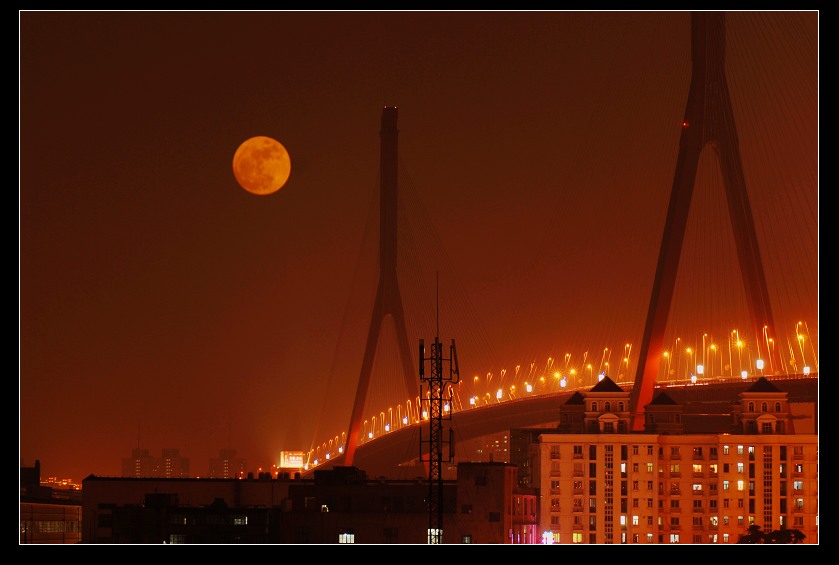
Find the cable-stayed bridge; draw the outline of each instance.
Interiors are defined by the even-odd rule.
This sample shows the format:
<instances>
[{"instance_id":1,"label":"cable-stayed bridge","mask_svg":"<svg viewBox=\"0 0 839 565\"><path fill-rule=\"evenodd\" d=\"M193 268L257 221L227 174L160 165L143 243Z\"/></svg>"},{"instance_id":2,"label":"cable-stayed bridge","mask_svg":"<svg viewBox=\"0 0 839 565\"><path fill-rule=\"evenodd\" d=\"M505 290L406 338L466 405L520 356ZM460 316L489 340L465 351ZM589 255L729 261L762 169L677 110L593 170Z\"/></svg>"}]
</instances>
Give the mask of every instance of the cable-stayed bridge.
<instances>
[{"instance_id":1,"label":"cable-stayed bridge","mask_svg":"<svg viewBox=\"0 0 839 565\"><path fill-rule=\"evenodd\" d=\"M690 16L690 53L678 91L682 110L673 132L674 152L660 158L673 160L673 172L651 276L641 304L635 307L633 339L605 345L594 324L589 346L562 346L543 354L528 353L523 361L500 364L465 293L456 282L457 266L449 262L409 178L399 165L397 107L384 107L381 123L381 170L367 260L359 258L359 270L369 266L367 279L345 316L347 332L355 334L344 358L337 354L331 369L335 386L324 392L323 412L348 412L345 427L315 430L308 458L309 470L337 464L372 465L379 453L396 462L415 460L419 454L418 431L426 417L419 387L417 341L455 338L465 372L448 393L456 438L555 421L557 403L572 390L592 387L603 374L632 390L631 405L638 423L657 383L724 387L765 375L787 380L818 381L818 213L817 136L796 103L816 96L807 83L791 84L769 97L779 112L753 116L728 62L737 56L737 68L763 69L773 55L744 42L721 13L698 13ZM794 174L779 170L771 187L751 183L780 161L777 151L813 165ZM774 45L786 57L808 57L813 48L794 35ZM751 25L773 40L773 20L742 17L741 28ZM626 282L616 277L607 292L619 296ZM534 332L551 331L535 320ZM546 300L568 300L560 295L547 295Z\"/></svg>"}]
</instances>

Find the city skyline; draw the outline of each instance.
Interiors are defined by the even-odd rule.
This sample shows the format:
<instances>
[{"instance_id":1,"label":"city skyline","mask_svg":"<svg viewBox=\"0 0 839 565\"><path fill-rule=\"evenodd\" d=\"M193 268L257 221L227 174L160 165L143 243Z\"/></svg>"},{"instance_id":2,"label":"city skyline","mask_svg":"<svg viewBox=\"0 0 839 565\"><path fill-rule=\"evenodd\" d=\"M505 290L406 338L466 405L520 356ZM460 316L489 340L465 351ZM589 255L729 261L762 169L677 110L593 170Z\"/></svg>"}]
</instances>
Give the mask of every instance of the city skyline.
<instances>
[{"instance_id":1,"label":"city skyline","mask_svg":"<svg viewBox=\"0 0 839 565\"><path fill-rule=\"evenodd\" d=\"M256 467L274 464L281 450L304 450L347 424L361 357L346 357L368 330L370 306L356 296L374 293L377 274L363 255L378 194L379 118L383 105L399 107L400 198L413 207L412 244L440 258L441 340L457 338L462 368L469 377L513 369L516 364L590 350L597 361L604 346L617 350L640 340L669 193L690 75L690 12L547 12L543 13L351 12L192 13L24 12L20 13L20 465L40 460L45 476L111 475L133 448L176 448L196 466L230 446ZM730 87L745 171L776 309L777 330L792 333L800 319L818 338L818 12L737 12L728 17ZM290 180L275 194L257 197L238 186L230 165L239 143L255 135L273 136L287 147L292 163ZM707 258L683 258L687 294L714 294L715 305L739 302L731 241L717 241L711 278L727 291L707 288ZM732 330L741 311L691 304L679 294L673 322L701 318L701 325L683 339ZM700 212L695 233L725 230L726 218ZM433 301L411 334L434 339ZM473 318L454 319L453 297L466 305ZM703 160L700 177L712 186L714 177Z\"/></svg>"}]
</instances>

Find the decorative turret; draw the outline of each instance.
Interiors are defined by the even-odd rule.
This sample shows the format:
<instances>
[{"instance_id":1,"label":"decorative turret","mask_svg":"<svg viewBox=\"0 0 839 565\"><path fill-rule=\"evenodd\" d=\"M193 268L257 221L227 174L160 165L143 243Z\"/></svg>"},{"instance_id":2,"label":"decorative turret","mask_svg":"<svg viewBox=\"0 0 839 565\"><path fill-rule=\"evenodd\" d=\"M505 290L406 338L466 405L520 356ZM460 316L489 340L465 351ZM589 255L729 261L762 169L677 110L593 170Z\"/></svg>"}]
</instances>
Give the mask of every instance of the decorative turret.
<instances>
[{"instance_id":1,"label":"decorative turret","mask_svg":"<svg viewBox=\"0 0 839 565\"><path fill-rule=\"evenodd\" d=\"M794 426L787 392L781 391L763 376L745 391L739 394L740 402L732 407L732 433L739 434L795 434Z\"/></svg>"},{"instance_id":2,"label":"decorative turret","mask_svg":"<svg viewBox=\"0 0 839 565\"><path fill-rule=\"evenodd\" d=\"M669 396L666 392L662 391L645 408L645 432L665 435L676 434L682 434L684 431L684 424L682 418L684 411L684 406L678 403Z\"/></svg>"},{"instance_id":3,"label":"decorative turret","mask_svg":"<svg viewBox=\"0 0 839 565\"><path fill-rule=\"evenodd\" d=\"M629 433L631 429L631 420L629 408L630 391L625 391L607 376L604 376L602 380L585 394L584 433Z\"/></svg>"}]
</instances>

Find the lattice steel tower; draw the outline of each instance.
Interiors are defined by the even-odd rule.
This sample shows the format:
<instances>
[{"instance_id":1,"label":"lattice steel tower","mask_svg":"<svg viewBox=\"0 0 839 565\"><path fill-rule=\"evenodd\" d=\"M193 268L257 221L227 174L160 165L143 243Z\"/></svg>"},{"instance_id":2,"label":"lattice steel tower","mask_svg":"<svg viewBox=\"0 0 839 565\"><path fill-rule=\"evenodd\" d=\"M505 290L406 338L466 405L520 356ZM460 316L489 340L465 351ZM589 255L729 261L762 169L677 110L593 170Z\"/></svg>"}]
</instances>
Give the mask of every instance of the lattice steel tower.
<instances>
[{"instance_id":1,"label":"lattice steel tower","mask_svg":"<svg viewBox=\"0 0 839 565\"><path fill-rule=\"evenodd\" d=\"M425 356L424 340L420 339L419 356L419 369L420 379L426 386L421 387L421 404L428 415L429 429L428 438L424 439L420 428L420 460L429 464L428 481L429 490L427 503L429 512L428 544L443 544L443 491L442 462L453 460L453 449L454 445L453 430L449 428L448 440L445 438L443 421L451 419L453 408L453 396L451 386L459 381L459 372L454 338L451 343L449 359L444 359L442 355L442 345L436 336L429 357ZM443 361L449 361L449 374L444 378ZM425 375L425 362L430 362L430 375ZM448 444L449 454L444 458L443 452Z\"/></svg>"},{"instance_id":2,"label":"lattice steel tower","mask_svg":"<svg viewBox=\"0 0 839 565\"><path fill-rule=\"evenodd\" d=\"M663 351L664 335L672 302L678 269L700 154L707 145L713 148L718 158L742 276L755 335L765 332L768 338L774 338L774 323L739 151L739 143L725 73L725 14L720 12L693 12L691 16L692 60L692 76L682 127L679 151L661 246L633 389L630 398L630 409L633 415L633 430L644 430L644 407L651 401Z\"/></svg>"}]
</instances>

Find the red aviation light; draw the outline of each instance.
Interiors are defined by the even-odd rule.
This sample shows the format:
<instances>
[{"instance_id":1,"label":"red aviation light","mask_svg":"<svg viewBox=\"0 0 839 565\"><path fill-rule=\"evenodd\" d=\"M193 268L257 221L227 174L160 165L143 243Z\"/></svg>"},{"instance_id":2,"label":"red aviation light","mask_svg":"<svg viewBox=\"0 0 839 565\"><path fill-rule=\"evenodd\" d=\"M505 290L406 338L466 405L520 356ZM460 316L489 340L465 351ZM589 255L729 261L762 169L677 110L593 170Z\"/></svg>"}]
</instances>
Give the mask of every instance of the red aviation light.
<instances>
[{"instance_id":1,"label":"red aviation light","mask_svg":"<svg viewBox=\"0 0 839 565\"><path fill-rule=\"evenodd\" d=\"M684 120L681 124L682 128L686 128L690 127L690 123L686 120Z\"/></svg>"}]
</instances>

